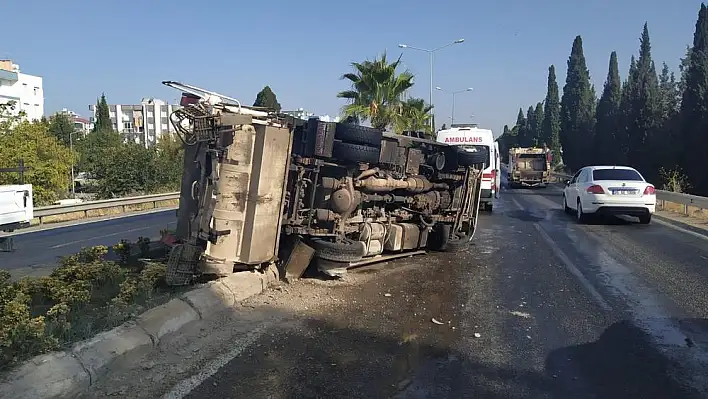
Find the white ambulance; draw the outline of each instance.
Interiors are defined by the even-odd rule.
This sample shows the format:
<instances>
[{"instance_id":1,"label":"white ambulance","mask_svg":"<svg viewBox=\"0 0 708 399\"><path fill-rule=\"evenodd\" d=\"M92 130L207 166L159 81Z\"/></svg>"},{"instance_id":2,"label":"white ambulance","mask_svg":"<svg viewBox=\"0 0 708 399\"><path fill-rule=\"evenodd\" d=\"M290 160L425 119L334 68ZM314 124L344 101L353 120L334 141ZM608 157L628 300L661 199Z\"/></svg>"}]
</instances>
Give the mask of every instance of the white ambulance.
<instances>
[{"instance_id":1,"label":"white ambulance","mask_svg":"<svg viewBox=\"0 0 708 399\"><path fill-rule=\"evenodd\" d=\"M453 124L450 128L438 131L436 141L443 143L459 146L463 148L474 145L478 146L483 145L488 147L490 156L487 162L487 168L483 171L481 191L481 203L485 210L492 211L493 205L493 199L497 197L499 168L499 156L498 145L494 139L492 130L479 128L474 124L459 124L461 125Z\"/></svg>"}]
</instances>

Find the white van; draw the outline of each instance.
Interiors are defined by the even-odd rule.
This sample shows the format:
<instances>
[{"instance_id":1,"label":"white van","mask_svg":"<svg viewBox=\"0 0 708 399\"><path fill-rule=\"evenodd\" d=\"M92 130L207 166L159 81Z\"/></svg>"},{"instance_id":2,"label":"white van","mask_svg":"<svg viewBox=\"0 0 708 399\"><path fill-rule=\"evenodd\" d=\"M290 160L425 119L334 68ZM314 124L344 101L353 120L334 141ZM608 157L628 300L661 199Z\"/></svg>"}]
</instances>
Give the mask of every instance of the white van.
<instances>
[{"instance_id":1,"label":"white van","mask_svg":"<svg viewBox=\"0 0 708 399\"><path fill-rule=\"evenodd\" d=\"M487 161L487 168L483 171L481 187L481 206L488 211L492 211L493 205L493 199L497 197L499 169L499 158L498 143L495 142L493 135L492 130L479 128L474 125L453 125L448 129L441 130L437 132L437 142L460 146L464 148L471 145L483 145L488 147L490 157Z\"/></svg>"}]
</instances>

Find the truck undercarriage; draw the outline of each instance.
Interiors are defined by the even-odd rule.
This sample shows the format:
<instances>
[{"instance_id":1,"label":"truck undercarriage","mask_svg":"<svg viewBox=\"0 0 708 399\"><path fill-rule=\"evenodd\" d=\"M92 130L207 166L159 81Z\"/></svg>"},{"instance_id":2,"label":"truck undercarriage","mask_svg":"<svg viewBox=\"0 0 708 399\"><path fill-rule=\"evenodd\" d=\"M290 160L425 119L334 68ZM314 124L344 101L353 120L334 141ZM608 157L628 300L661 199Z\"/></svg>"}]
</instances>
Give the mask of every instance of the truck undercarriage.
<instances>
[{"instance_id":1,"label":"truck undercarriage","mask_svg":"<svg viewBox=\"0 0 708 399\"><path fill-rule=\"evenodd\" d=\"M170 117L185 144L185 163L178 216L177 234L180 244L173 248L168 265L168 284L187 284L197 274L227 275L237 270L253 269L280 261L282 269L304 269L314 258L319 269L329 274L350 266L431 249L453 251L465 248L474 235L479 207L481 173L488 157L483 146L477 153L411 135L398 135L359 125L298 119L278 114L269 110L242 106L234 99L178 82L163 82L183 91L183 107Z\"/></svg>"}]
</instances>

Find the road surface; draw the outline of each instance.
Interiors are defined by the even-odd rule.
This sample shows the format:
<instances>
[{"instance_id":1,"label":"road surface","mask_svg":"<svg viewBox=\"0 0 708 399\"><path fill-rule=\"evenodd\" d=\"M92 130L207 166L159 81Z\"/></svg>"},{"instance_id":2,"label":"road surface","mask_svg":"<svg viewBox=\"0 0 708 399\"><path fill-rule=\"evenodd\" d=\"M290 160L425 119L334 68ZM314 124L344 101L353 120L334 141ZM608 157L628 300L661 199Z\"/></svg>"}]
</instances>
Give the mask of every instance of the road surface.
<instances>
[{"instance_id":1,"label":"road surface","mask_svg":"<svg viewBox=\"0 0 708 399\"><path fill-rule=\"evenodd\" d=\"M642 225L619 221L581 226L562 212L559 188L504 190L491 215L484 215L473 245L463 254L435 254L396 261L356 271L343 282L302 281L258 297L217 322L194 325L191 334L161 343L161 351L147 355L132 367L125 366L94 386L85 397L169 398L579 398L696 398L708 395L708 240L660 224Z\"/></svg>"},{"instance_id":2,"label":"road surface","mask_svg":"<svg viewBox=\"0 0 708 399\"><path fill-rule=\"evenodd\" d=\"M55 267L58 258L78 252L84 247L99 245L111 246L118 243L123 238L134 242L141 236L153 239L159 238L160 229L174 228L176 222L175 209L168 210L92 222L80 221L76 224L59 227L48 226L49 228L26 232L18 231L14 236L14 252L0 252L0 268L11 271L16 276L43 274Z\"/></svg>"}]
</instances>

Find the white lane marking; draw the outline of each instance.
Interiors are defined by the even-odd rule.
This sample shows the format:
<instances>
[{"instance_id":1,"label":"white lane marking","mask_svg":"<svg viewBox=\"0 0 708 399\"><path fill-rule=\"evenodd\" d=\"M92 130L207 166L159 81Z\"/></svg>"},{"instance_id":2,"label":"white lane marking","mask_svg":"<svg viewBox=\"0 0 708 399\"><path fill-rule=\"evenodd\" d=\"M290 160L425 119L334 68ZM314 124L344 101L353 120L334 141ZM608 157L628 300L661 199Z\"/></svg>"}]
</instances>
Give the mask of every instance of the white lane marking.
<instances>
[{"instance_id":1,"label":"white lane marking","mask_svg":"<svg viewBox=\"0 0 708 399\"><path fill-rule=\"evenodd\" d=\"M552 239L538 223L534 223L534 228L537 230L541 237L551 249L558 259L560 259L566 268L580 283L601 308L606 311L611 311L612 308L590 282L575 265L570 259Z\"/></svg>"},{"instance_id":2,"label":"white lane marking","mask_svg":"<svg viewBox=\"0 0 708 399\"><path fill-rule=\"evenodd\" d=\"M158 226L156 225L132 229L126 230L121 231L109 234L99 236L95 236L87 239L77 240L51 246L50 249L55 249L64 247L80 243L87 242L95 240L124 234L139 231L152 229ZM167 225L173 224L177 222L168 222Z\"/></svg>"},{"instance_id":3,"label":"white lane marking","mask_svg":"<svg viewBox=\"0 0 708 399\"><path fill-rule=\"evenodd\" d=\"M209 378L215 374L224 366L240 355L247 348L263 335L269 324L264 324L248 332L237 340L232 342L233 345L231 350L222 354L212 361L203 366L198 373L183 380L178 383L168 392L161 397L164 399L182 399Z\"/></svg>"},{"instance_id":4,"label":"white lane marking","mask_svg":"<svg viewBox=\"0 0 708 399\"><path fill-rule=\"evenodd\" d=\"M654 218L653 221L662 225L663 226L671 228L676 230L696 237L708 241L708 236L703 235L699 233L686 229L668 222L666 222L657 218Z\"/></svg>"},{"instance_id":5,"label":"white lane marking","mask_svg":"<svg viewBox=\"0 0 708 399\"><path fill-rule=\"evenodd\" d=\"M4 236L14 236L14 237L58 229L94 223L110 221L127 218L148 215L163 212L174 211L179 208L174 207L172 208L164 208L154 209L143 212L139 212L117 215L110 217L102 217L79 220L77 220L75 224L73 221L55 223L44 225L40 225L38 229L36 226L27 228L22 230L7 234Z\"/></svg>"},{"instance_id":6,"label":"white lane marking","mask_svg":"<svg viewBox=\"0 0 708 399\"><path fill-rule=\"evenodd\" d=\"M580 283L586 290L596 303L604 310L611 311L612 307L607 302L588 280L585 277L570 259L550 237L538 223L533 223L534 227L539 233L541 237L551 249L557 258L563 263L566 268ZM514 197L510 197L512 201L519 210L524 210L523 206Z\"/></svg>"},{"instance_id":7,"label":"white lane marking","mask_svg":"<svg viewBox=\"0 0 708 399\"><path fill-rule=\"evenodd\" d=\"M516 198L512 197L510 197L513 203L518 209L522 211L526 209L520 204Z\"/></svg>"}]
</instances>

